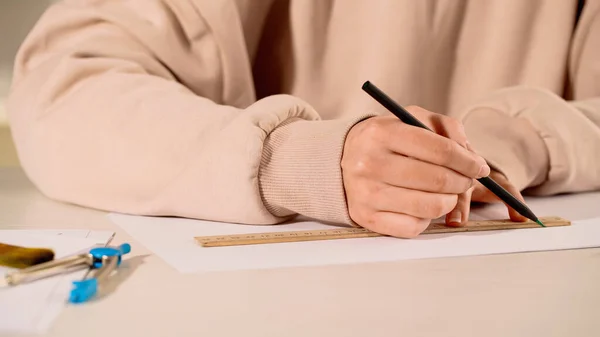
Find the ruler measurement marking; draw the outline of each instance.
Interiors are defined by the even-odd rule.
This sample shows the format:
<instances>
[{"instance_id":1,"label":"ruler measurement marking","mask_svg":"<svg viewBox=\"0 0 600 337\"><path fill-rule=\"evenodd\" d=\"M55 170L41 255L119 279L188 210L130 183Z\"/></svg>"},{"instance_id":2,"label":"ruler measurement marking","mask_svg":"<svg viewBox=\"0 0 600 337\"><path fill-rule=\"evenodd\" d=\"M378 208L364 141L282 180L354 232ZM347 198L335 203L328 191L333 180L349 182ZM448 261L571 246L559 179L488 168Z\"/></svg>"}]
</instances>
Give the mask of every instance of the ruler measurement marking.
<instances>
[{"instance_id":1,"label":"ruler measurement marking","mask_svg":"<svg viewBox=\"0 0 600 337\"><path fill-rule=\"evenodd\" d=\"M386 236L363 228L338 228L336 229L292 231L228 235L206 236L195 237L196 241L204 247L215 247L274 243L295 242L327 240L356 238L375 237ZM498 230L514 229L535 228L544 229L532 221L522 222L512 222L509 220L487 220L483 221L470 221L466 227L449 227L442 224L433 223L422 234L432 234ZM548 227L565 226L571 225L570 221L557 217L547 217L539 219Z\"/></svg>"}]
</instances>

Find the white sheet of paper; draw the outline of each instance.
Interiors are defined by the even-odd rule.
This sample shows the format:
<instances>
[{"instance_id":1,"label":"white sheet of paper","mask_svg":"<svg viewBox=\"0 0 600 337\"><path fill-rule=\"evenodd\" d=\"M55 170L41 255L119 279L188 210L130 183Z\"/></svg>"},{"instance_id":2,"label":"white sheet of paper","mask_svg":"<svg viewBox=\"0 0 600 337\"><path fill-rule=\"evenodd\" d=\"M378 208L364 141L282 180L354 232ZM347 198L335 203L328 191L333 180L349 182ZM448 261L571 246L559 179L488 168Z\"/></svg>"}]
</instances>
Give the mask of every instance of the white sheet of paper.
<instances>
[{"instance_id":1,"label":"white sheet of paper","mask_svg":"<svg viewBox=\"0 0 600 337\"><path fill-rule=\"evenodd\" d=\"M61 275L13 287L0 287L0 333L17 333L40 334L46 332L67 303L68 296L72 286L72 281L79 280L84 276L85 270L67 274ZM112 238L115 232L109 231L69 230L0 230L0 242L8 244L19 245L27 247L46 247L54 250L56 258L78 253L97 245L106 245ZM5 267L0 267L0 276L4 276L6 272L13 270Z\"/></svg>"},{"instance_id":2,"label":"white sheet of paper","mask_svg":"<svg viewBox=\"0 0 600 337\"><path fill-rule=\"evenodd\" d=\"M311 221L307 221L275 226L254 226L213 222L176 218L146 217L116 214L109 214L110 219L129 233L132 237L152 251L180 272L185 273L250 269L262 269L301 266L311 266L446 257L568 249L592 247L600 247L600 218L573 222L571 226L511 230L421 235L413 240L383 237L318 241L207 248L201 246L194 240L194 236L238 234L319 229L332 229L330 226Z\"/></svg>"}]
</instances>

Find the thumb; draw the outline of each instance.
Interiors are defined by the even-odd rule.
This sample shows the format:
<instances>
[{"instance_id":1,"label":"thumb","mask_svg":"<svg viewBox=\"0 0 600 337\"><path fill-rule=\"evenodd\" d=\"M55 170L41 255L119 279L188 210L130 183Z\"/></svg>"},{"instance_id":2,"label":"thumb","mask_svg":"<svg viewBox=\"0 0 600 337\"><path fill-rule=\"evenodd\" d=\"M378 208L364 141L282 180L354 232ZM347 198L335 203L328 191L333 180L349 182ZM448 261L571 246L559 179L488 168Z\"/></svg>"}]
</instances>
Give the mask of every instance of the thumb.
<instances>
[{"instance_id":1,"label":"thumb","mask_svg":"<svg viewBox=\"0 0 600 337\"><path fill-rule=\"evenodd\" d=\"M445 223L449 226L453 226L457 227L460 226L464 226L467 222L469 217L471 201L471 197L474 189L474 187L470 187L465 193L459 194L457 204L455 208L451 212L446 215Z\"/></svg>"}]
</instances>

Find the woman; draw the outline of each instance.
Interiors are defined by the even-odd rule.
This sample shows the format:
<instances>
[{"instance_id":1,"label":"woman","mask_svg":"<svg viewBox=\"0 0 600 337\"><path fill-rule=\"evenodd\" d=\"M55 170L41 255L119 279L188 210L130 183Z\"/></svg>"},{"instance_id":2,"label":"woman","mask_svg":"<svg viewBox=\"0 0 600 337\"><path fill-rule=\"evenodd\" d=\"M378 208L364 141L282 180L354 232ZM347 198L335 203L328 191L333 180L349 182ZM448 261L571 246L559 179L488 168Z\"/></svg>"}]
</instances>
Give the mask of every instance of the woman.
<instances>
[{"instance_id":1,"label":"woman","mask_svg":"<svg viewBox=\"0 0 600 337\"><path fill-rule=\"evenodd\" d=\"M447 224L463 225L468 218L470 200L488 202L498 200L473 179L490 175L519 197L521 191L541 195L591 190L600 188L600 3L596 0L531 1L303 0L129 0L70 0L52 6L33 29L17 55L13 88L9 103L9 116L22 165L33 182L47 195L58 200L111 211L151 215L169 215L252 224L276 224L299 213L325 221L360 225L381 233L411 238L422 232L433 219L445 215ZM368 79L434 129L436 134L404 125L361 91L362 83ZM510 218L518 222L524 218L509 209Z\"/></svg>"}]
</instances>

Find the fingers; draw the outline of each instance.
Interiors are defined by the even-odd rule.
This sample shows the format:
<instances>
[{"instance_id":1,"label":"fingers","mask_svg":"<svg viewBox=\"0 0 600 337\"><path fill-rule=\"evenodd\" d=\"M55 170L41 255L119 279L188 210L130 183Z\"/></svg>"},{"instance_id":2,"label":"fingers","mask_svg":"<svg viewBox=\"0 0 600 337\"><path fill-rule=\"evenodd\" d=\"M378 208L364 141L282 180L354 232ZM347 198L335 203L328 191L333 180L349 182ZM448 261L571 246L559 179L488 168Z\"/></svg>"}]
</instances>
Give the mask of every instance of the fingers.
<instances>
[{"instance_id":1,"label":"fingers","mask_svg":"<svg viewBox=\"0 0 600 337\"><path fill-rule=\"evenodd\" d=\"M358 165L355 169L362 175L366 177L369 176L391 185L408 189L445 194L458 194L466 192L473 184L474 180L464 176L453 170L440 166L392 153L379 153L386 158L375 158L369 157ZM374 154L371 156L376 156L379 154Z\"/></svg>"},{"instance_id":2,"label":"fingers","mask_svg":"<svg viewBox=\"0 0 600 337\"><path fill-rule=\"evenodd\" d=\"M365 202L369 202L372 208L378 211L382 211L406 214L419 218L436 219L448 213L456 206L457 200L457 195L453 194L440 194L395 187L389 185L385 185L370 195L365 195Z\"/></svg>"},{"instance_id":3,"label":"fingers","mask_svg":"<svg viewBox=\"0 0 600 337\"><path fill-rule=\"evenodd\" d=\"M489 175L490 169L485 160L481 157L463 147L454 141L429 131L400 123L393 126L397 131L395 132L389 132L390 138L386 144L391 151L410 157L433 164L446 167L455 171L469 178L480 178Z\"/></svg>"},{"instance_id":4,"label":"fingers","mask_svg":"<svg viewBox=\"0 0 600 337\"><path fill-rule=\"evenodd\" d=\"M472 200L477 202L486 203L492 203L500 201L500 199L495 195L491 192L484 186L480 183L476 181L475 184L472 194Z\"/></svg>"},{"instance_id":5,"label":"fingers","mask_svg":"<svg viewBox=\"0 0 600 337\"><path fill-rule=\"evenodd\" d=\"M430 221L446 214L455 207L458 195L448 194L438 194L401 188L381 183L374 189L372 183L366 182L355 186L346 192L354 196L348 199L350 217L358 224L373 231L392 236L407 238L415 237L427 228ZM362 191L360 194L355 191Z\"/></svg>"},{"instance_id":6,"label":"fingers","mask_svg":"<svg viewBox=\"0 0 600 337\"><path fill-rule=\"evenodd\" d=\"M432 112L417 106L409 106L405 108L418 119L422 121L422 122L436 133L442 136L453 140L461 145L461 146L466 147L467 139L463 124L456 119L440 114Z\"/></svg>"},{"instance_id":7,"label":"fingers","mask_svg":"<svg viewBox=\"0 0 600 337\"><path fill-rule=\"evenodd\" d=\"M502 200L482 185L478 181L474 187L472 198L473 201L488 203L496 203ZM525 203L525 201L522 195L518 189L511 183L510 183L506 177L499 173L494 171L490 176L493 179L510 193L522 202ZM511 221L520 222L527 221L527 218L521 215L516 211L510 207L511 206L506 205L508 211L509 217Z\"/></svg>"},{"instance_id":8,"label":"fingers","mask_svg":"<svg viewBox=\"0 0 600 337\"><path fill-rule=\"evenodd\" d=\"M471 178L480 178L486 176L491 172L485 160L467 148L467 137L462 123L455 119L447 116L431 112L425 109L415 106L410 106L406 109L435 132L424 133L428 130L417 129L422 132L415 132L414 137L417 145L425 146L436 151L435 156L431 156L424 158L412 154L400 153L420 159L434 164L446 166ZM405 143L396 144L401 147L405 147Z\"/></svg>"},{"instance_id":9,"label":"fingers","mask_svg":"<svg viewBox=\"0 0 600 337\"><path fill-rule=\"evenodd\" d=\"M463 124L457 120L453 118L439 114L434 114L432 113L429 118L433 127L433 131L438 134L449 139L453 140L466 149L467 145L467 137L464 128Z\"/></svg>"},{"instance_id":10,"label":"fingers","mask_svg":"<svg viewBox=\"0 0 600 337\"><path fill-rule=\"evenodd\" d=\"M528 220L528 219L520 214L512 208L510 206L506 205L510 220L516 222L524 222ZM525 201L523 197L519 191L511 184L509 183L505 186L503 186L505 189L522 202L525 203Z\"/></svg>"},{"instance_id":11,"label":"fingers","mask_svg":"<svg viewBox=\"0 0 600 337\"><path fill-rule=\"evenodd\" d=\"M429 123L433 118L439 124L443 123L444 133L458 139L456 141L430 131L406 124L394 117L382 117L370 120L361 127L357 139L361 139L363 143L351 144L355 147L360 147L364 153L377 152L382 148L402 155L451 169L469 178L480 178L486 176L490 173L490 169L485 160L473 152L466 149L466 139L460 123L446 117L436 116L437 114L429 113Z\"/></svg>"},{"instance_id":12,"label":"fingers","mask_svg":"<svg viewBox=\"0 0 600 337\"><path fill-rule=\"evenodd\" d=\"M402 238L406 238L408 239L417 237L420 234L429 226L431 220L416 218L405 214L401 214L390 212L374 212L367 221L365 219L365 226L371 230L382 234Z\"/></svg>"},{"instance_id":13,"label":"fingers","mask_svg":"<svg viewBox=\"0 0 600 337\"><path fill-rule=\"evenodd\" d=\"M462 226L466 224L469 217L471 201L471 197L474 187L472 187L465 192L459 195L458 198L456 207L450 212L446 216L445 221L447 225L452 226Z\"/></svg>"}]
</instances>

